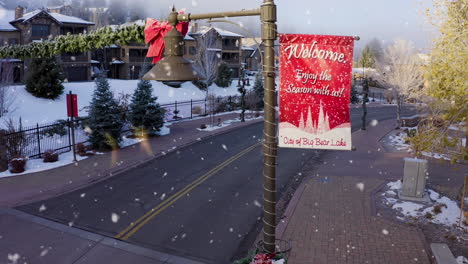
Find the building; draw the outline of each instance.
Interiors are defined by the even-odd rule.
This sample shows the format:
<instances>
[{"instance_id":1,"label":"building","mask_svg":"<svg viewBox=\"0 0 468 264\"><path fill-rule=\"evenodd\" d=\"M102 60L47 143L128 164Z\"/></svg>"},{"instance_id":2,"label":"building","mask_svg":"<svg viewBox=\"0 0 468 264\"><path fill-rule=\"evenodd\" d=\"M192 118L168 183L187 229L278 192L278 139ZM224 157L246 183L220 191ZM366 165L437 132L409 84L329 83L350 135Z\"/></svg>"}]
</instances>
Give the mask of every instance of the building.
<instances>
[{"instance_id":1,"label":"building","mask_svg":"<svg viewBox=\"0 0 468 264\"><path fill-rule=\"evenodd\" d=\"M54 7L50 9L38 9L31 12L25 13L23 7L18 6L14 11L6 10L7 16L1 19L0 26L0 38L2 45L22 45L34 42L52 39L58 35L87 33L94 23L75 17L63 14L58 12L63 12L67 14L71 13L71 7L67 6ZM58 57L68 81L86 81L91 79L91 52L85 52L83 53L73 53L63 54ZM24 62L15 62L17 65L22 64L20 74L19 80L23 80L25 66L29 65L29 59ZM18 77L14 79L18 82Z\"/></svg>"},{"instance_id":2,"label":"building","mask_svg":"<svg viewBox=\"0 0 468 264\"><path fill-rule=\"evenodd\" d=\"M242 38L242 63L247 70L252 71L261 71L262 66L261 61L263 54L263 44L261 38L257 37L258 38Z\"/></svg>"},{"instance_id":3,"label":"building","mask_svg":"<svg viewBox=\"0 0 468 264\"><path fill-rule=\"evenodd\" d=\"M197 24L194 23L191 29L188 34L196 40L198 44L196 45L200 48L200 43L208 43L202 41L202 38L209 38L213 40L208 42L209 43L208 47L205 47L207 51L216 52L220 57L221 61L227 64L230 69L232 69L232 77L237 78L239 77L240 71L242 64L241 57L242 35L214 27L202 26L199 30Z\"/></svg>"}]
</instances>

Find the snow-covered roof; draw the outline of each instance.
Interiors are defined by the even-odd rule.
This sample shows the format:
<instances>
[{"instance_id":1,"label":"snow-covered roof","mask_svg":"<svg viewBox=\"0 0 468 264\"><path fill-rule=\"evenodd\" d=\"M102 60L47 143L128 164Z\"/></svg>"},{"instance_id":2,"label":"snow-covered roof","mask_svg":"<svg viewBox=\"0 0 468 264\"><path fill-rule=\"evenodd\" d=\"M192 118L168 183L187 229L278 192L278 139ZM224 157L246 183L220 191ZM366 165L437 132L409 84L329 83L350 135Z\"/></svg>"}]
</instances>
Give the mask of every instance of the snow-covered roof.
<instances>
[{"instance_id":1,"label":"snow-covered roof","mask_svg":"<svg viewBox=\"0 0 468 264\"><path fill-rule=\"evenodd\" d=\"M28 21L41 13L45 13L49 15L54 19L60 23L80 24L93 25L95 24L92 22L87 21L77 17L64 15L62 14L52 12L48 12L43 10L38 9L31 12L25 14L20 18L17 19L11 22L21 21L22 22Z\"/></svg>"},{"instance_id":2,"label":"snow-covered roof","mask_svg":"<svg viewBox=\"0 0 468 264\"><path fill-rule=\"evenodd\" d=\"M15 11L13 10L9 10L1 8L0 9L0 31L17 31L18 29L12 26L9 22L15 19Z\"/></svg>"},{"instance_id":3,"label":"snow-covered roof","mask_svg":"<svg viewBox=\"0 0 468 264\"><path fill-rule=\"evenodd\" d=\"M123 64L126 62L119 60L115 60L110 63L112 64Z\"/></svg>"},{"instance_id":4,"label":"snow-covered roof","mask_svg":"<svg viewBox=\"0 0 468 264\"><path fill-rule=\"evenodd\" d=\"M212 51L221 52L222 50L223 49L215 48L208 48L205 50Z\"/></svg>"},{"instance_id":5,"label":"snow-covered roof","mask_svg":"<svg viewBox=\"0 0 468 264\"><path fill-rule=\"evenodd\" d=\"M209 30L213 29L217 31L222 37L242 37L244 36L233 32L232 32L222 29L214 27L203 26L194 34L204 34L208 32Z\"/></svg>"},{"instance_id":6,"label":"snow-covered roof","mask_svg":"<svg viewBox=\"0 0 468 264\"><path fill-rule=\"evenodd\" d=\"M90 63L93 64L99 64L100 62L101 61L94 60L90 60Z\"/></svg>"},{"instance_id":7,"label":"snow-covered roof","mask_svg":"<svg viewBox=\"0 0 468 264\"><path fill-rule=\"evenodd\" d=\"M112 44L108 46L105 46L105 48L121 48L119 46L115 44Z\"/></svg>"},{"instance_id":8,"label":"snow-covered roof","mask_svg":"<svg viewBox=\"0 0 468 264\"><path fill-rule=\"evenodd\" d=\"M18 59L10 59L6 58L8 59L0 59L0 62L22 62L22 60Z\"/></svg>"},{"instance_id":9,"label":"snow-covered roof","mask_svg":"<svg viewBox=\"0 0 468 264\"><path fill-rule=\"evenodd\" d=\"M195 39L188 34L184 37L184 40L194 41Z\"/></svg>"},{"instance_id":10,"label":"snow-covered roof","mask_svg":"<svg viewBox=\"0 0 468 264\"><path fill-rule=\"evenodd\" d=\"M257 42L259 46L262 42L262 39L259 37L255 37L257 38L242 38L242 45L247 47L256 48L257 48Z\"/></svg>"}]
</instances>

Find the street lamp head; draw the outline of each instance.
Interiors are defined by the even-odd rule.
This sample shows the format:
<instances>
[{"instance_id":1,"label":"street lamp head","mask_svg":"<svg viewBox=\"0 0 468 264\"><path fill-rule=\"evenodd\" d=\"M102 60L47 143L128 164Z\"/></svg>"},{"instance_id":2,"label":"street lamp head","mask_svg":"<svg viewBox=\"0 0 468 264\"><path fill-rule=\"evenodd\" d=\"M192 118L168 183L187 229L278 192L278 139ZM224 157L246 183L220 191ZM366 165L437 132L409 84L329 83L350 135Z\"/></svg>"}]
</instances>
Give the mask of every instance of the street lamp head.
<instances>
[{"instance_id":1,"label":"street lamp head","mask_svg":"<svg viewBox=\"0 0 468 264\"><path fill-rule=\"evenodd\" d=\"M166 82L181 82L186 81L205 80L204 76L195 69L192 62L184 58L183 59L184 36L176 29L177 21L177 14L174 10L170 15L169 18L172 28L166 35L164 38L165 46L164 57L159 62L154 65L152 69L145 74L142 78L144 80L154 80Z\"/></svg>"}]
</instances>

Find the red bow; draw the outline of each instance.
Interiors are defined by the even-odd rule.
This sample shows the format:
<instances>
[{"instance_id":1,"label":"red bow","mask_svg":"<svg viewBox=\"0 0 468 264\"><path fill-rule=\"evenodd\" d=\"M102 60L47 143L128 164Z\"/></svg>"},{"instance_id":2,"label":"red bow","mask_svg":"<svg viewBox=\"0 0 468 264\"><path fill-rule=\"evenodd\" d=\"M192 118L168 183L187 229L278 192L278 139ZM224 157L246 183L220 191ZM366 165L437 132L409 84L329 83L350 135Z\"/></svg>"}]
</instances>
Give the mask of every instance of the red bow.
<instances>
[{"instance_id":1,"label":"red bow","mask_svg":"<svg viewBox=\"0 0 468 264\"><path fill-rule=\"evenodd\" d=\"M164 36L173 28L167 21L161 22L155 19L148 18L146 22L146 26L144 31L145 35L145 42L150 45L146 57L153 57L153 64L159 61L162 57L163 52L165 47L164 40ZM179 22L176 27L176 28L181 34L185 36L188 32L189 22ZM178 12L181 14L184 12Z\"/></svg>"}]
</instances>

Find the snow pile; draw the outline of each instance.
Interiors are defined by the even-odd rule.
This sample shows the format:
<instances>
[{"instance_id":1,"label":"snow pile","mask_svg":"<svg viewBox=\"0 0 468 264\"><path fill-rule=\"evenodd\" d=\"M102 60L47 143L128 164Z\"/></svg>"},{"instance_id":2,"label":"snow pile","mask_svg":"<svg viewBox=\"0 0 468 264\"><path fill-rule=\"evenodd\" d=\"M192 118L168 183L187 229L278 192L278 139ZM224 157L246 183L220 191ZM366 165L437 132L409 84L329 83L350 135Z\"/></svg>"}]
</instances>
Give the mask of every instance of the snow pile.
<instances>
[{"instance_id":1,"label":"snow pile","mask_svg":"<svg viewBox=\"0 0 468 264\"><path fill-rule=\"evenodd\" d=\"M391 205L392 209L399 211L406 217L426 218L430 222L447 226L458 225L460 214L460 209L456 201L454 201L447 197L443 196L431 189L428 190L430 198L435 204L418 203L409 201L403 201L396 198L396 192L403 186L401 181L387 183L388 190L384 194L387 204ZM439 208L441 212L436 212L435 207Z\"/></svg>"},{"instance_id":2,"label":"snow pile","mask_svg":"<svg viewBox=\"0 0 468 264\"><path fill-rule=\"evenodd\" d=\"M124 148L132 145L137 144L145 140L146 139L140 138L129 138L123 135L122 140L119 144L120 148Z\"/></svg>"},{"instance_id":3,"label":"snow pile","mask_svg":"<svg viewBox=\"0 0 468 264\"><path fill-rule=\"evenodd\" d=\"M394 145L395 145L398 150L406 150L410 151L411 148L409 144L406 143L406 135L405 137L403 133L397 133L397 134L393 136L389 136L390 142Z\"/></svg>"},{"instance_id":4,"label":"snow pile","mask_svg":"<svg viewBox=\"0 0 468 264\"><path fill-rule=\"evenodd\" d=\"M59 159L57 162L49 163L44 163L42 159L31 159L27 162L25 170L23 173L10 173L8 170L0 173L0 178L21 175L28 174L42 171L56 168L68 165L73 163L73 152L67 152L59 155ZM76 157L78 161L88 158L86 156L84 157L77 155Z\"/></svg>"},{"instance_id":5,"label":"snow pile","mask_svg":"<svg viewBox=\"0 0 468 264\"><path fill-rule=\"evenodd\" d=\"M421 151L421 154L427 157L429 157L437 159L442 159L450 161L451 160L449 156L445 154L441 154L437 153L427 152L423 151L422 153Z\"/></svg>"},{"instance_id":6,"label":"snow pile","mask_svg":"<svg viewBox=\"0 0 468 264\"><path fill-rule=\"evenodd\" d=\"M468 259L463 256L458 256L456 260L457 262L457 264L468 264Z\"/></svg>"},{"instance_id":7,"label":"snow pile","mask_svg":"<svg viewBox=\"0 0 468 264\"><path fill-rule=\"evenodd\" d=\"M216 125L210 126L212 125L206 125L206 128L202 129L201 128L197 128L197 130L202 131L212 131L225 127L229 126L229 125L241 122L240 119L232 119L230 120L226 120L222 122L221 123L220 125ZM246 117L244 118L246 122L253 120L262 119L263 117L264 116L260 116L258 117L248 118Z\"/></svg>"}]
</instances>

